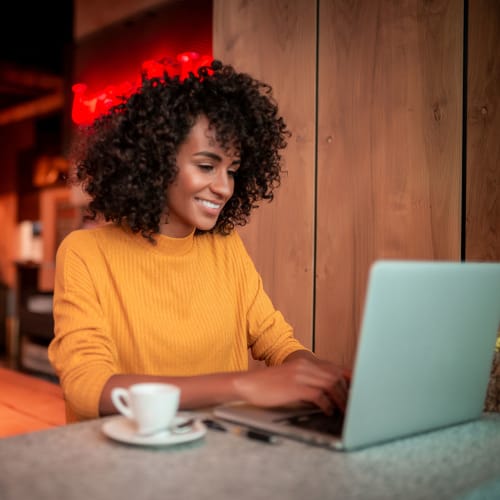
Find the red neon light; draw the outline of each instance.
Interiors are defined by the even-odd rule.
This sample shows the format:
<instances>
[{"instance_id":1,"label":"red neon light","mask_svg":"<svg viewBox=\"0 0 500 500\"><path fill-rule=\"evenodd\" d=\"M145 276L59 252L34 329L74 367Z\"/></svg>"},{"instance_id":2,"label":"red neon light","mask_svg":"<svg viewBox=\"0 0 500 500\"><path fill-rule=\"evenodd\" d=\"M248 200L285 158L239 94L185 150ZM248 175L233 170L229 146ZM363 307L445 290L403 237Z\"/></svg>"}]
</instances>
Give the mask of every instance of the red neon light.
<instances>
[{"instance_id":1,"label":"red neon light","mask_svg":"<svg viewBox=\"0 0 500 500\"><path fill-rule=\"evenodd\" d=\"M121 97L128 97L137 89L141 82L141 78L138 78L136 82L125 81L116 85L110 85L98 92L89 92L86 84L82 83L77 83L72 86L73 95L72 114L72 119L75 124L80 125L89 125L98 117L108 112L111 107L122 102ZM201 56L195 52L184 52L177 55L175 60L168 58L163 59L159 61L151 60L144 61L142 65L142 71L149 78L157 77L161 78L166 70L171 75L179 75L181 80L187 77L190 72L195 72L199 67L208 65L212 62L213 58L207 55Z\"/></svg>"}]
</instances>

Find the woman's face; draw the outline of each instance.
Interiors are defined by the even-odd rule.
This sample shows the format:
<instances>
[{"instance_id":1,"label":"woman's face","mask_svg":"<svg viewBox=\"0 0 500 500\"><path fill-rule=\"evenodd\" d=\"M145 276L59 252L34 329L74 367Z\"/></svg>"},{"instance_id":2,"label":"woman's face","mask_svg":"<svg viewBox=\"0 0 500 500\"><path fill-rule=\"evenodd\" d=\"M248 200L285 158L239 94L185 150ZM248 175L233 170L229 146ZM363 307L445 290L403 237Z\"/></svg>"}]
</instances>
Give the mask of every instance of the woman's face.
<instances>
[{"instance_id":1,"label":"woman's face","mask_svg":"<svg viewBox=\"0 0 500 500\"><path fill-rule=\"evenodd\" d=\"M167 222L160 227L160 232L168 236L180 238L189 235L194 229L209 230L214 227L221 211L225 204L232 196L234 189L234 175L240 165L239 157L227 154L217 143L215 139L215 131L209 129L209 123L206 117L201 116L196 122L184 142L179 148L177 156L178 173L173 183L167 187Z\"/></svg>"}]
</instances>

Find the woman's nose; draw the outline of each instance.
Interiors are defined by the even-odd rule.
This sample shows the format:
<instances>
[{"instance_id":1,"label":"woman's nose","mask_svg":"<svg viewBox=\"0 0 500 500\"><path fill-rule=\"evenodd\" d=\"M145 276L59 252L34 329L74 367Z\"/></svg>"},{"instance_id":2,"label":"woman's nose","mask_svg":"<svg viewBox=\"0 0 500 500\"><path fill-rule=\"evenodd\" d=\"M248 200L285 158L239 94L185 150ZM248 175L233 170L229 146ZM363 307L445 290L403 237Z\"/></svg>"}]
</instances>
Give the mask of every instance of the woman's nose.
<instances>
[{"instance_id":1,"label":"woman's nose","mask_svg":"<svg viewBox=\"0 0 500 500\"><path fill-rule=\"evenodd\" d=\"M233 193L233 182L232 178L228 173L224 171L220 171L213 179L210 187L213 192L221 196L229 198Z\"/></svg>"}]
</instances>

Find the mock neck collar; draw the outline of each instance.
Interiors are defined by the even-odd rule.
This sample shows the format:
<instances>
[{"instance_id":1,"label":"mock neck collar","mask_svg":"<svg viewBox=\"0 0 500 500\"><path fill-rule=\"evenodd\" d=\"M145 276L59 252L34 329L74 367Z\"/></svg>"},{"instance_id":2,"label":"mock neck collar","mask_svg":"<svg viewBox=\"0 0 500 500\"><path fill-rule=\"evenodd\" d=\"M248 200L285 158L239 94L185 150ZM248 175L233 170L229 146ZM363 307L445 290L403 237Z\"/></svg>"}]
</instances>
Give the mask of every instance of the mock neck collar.
<instances>
[{"instance_id":1,"label":"mock neck collar","mask_svg":"<svg viewBox=\"0 0 500 500\"><path fill-rule=\"evenodd\" d=\"M159 233L154 235L154 239L158 242L154 246L159 252L170 255L182 255L186 254L191 250L193 246L194 240L195 228L191 233L185 237L179 238L170 237Z\"/></svg>"},{"instance_id":2,"label":"mock neck collar","mask_svg":"<svg viewBox=\"0 0 500 500\"><path fill-rule=\"evenodd\" d=\"M181 256L190 252L194 244L194 240L195 228L193 231L187 236L180 238L169 237L160 233L154 234L153 237L156 243L152 243L146 239L139 233L132 236L137 241L144 247L167 256Z\"/></svg>"}]
</instances>

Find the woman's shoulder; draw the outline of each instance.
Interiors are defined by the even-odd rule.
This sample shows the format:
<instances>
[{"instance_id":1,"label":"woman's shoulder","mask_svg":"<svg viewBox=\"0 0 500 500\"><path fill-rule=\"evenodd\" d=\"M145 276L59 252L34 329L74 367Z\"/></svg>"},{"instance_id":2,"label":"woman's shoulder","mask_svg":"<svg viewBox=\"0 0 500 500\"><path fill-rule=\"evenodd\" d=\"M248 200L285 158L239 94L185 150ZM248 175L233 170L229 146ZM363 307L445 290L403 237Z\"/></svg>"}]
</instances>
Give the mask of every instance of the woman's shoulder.
<instances>
[{"instance_id":1,"label":"woman's shoulder","mask_svg":"<svg viewBox=\"0 0 500 500\"><path fill-rule=\"evenodd\" d=\"M78 229L74 230L67 234L62 241L59 247L59 251L76 250L78 253L99 246L99 242L103 242L108 240L117 238L122 231L119 227L111 224L105 224L97 227Z\"/></svg>"}]
</instances>

